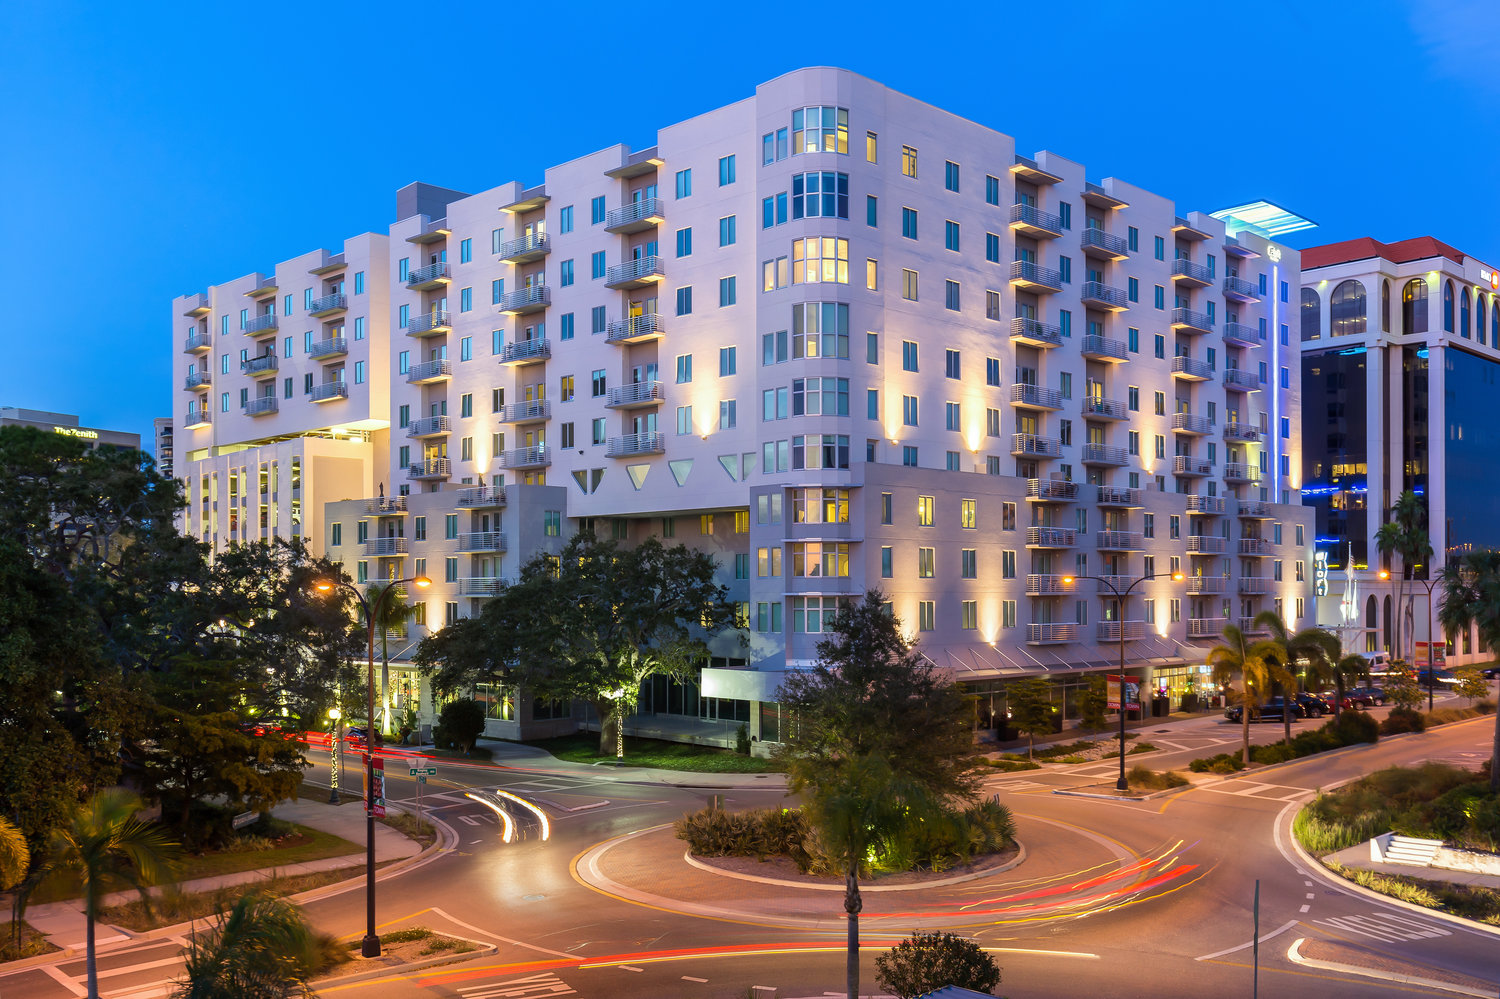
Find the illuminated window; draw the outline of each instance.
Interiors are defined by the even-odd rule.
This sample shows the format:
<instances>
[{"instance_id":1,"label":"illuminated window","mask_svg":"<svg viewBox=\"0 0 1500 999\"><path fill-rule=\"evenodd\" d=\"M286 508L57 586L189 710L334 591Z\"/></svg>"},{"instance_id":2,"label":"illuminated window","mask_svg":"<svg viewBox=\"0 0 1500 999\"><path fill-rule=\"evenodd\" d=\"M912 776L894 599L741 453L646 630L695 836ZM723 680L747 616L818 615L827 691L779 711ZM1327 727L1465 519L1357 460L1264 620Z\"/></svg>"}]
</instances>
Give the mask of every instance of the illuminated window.
<instances>
[{"instance_id":1,"label":"illuminated window","mask_svg":"<svg viewBox=\"0 0 1500 999\"><path fill-rule=\"evenodd\" d=\"M828 106L819 106L795 110L792 116L792 136L791 143L793 155L805 153L832 152L848 154L848 109Z\"/></svg>"},{"instance_id":2,"label":"illuminated window","mask_svg":"<svg viewBox=\"0 0 1500 999\"><path fill-rule=\"evenodd\" d=\"M793 241L793 256L792 275L793 283L848 283L848 239L832 237L810 237Z\"/></svg>"},{"instance_id":3,"label":"illuminated window","mask_svg":"<svg viewBox=\"0 0 1500 999\"><path fill-rule=\"evenodd\" d=\"M902 150L902 175L912 178L917 178L918 154L916 148L907 145L903 145Z\"/></svg>"}]
</instances>

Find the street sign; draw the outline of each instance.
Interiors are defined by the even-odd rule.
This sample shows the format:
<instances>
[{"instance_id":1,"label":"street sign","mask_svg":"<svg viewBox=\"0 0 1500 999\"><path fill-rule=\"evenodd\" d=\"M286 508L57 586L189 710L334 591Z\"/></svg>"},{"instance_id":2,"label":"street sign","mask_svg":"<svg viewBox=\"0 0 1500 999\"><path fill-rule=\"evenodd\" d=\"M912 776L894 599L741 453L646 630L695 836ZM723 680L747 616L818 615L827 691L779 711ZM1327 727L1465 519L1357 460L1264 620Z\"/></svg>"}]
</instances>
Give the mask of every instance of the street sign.
<instances>
[{"instance_id":1,"label":"street sign","mask_svg":"<svg viewBox=\"0 0 1500 999\"><path fill-rule=\"evenodd\" d=\"M418 775L417 780L419 784L425 784L427 781L427 775Z\"/></svg>"},{"instance_id":2,"label":"street sign","mask_svg":"<svg viewBox=\"0 0 1500 999\"><path fill-rule=\"evenodd\" d=\"M417 776L421 775L432 776L437 776L437 767L432 767L420 768L414 767L409 769L410 776Z\"/></svg>"}]
</instances>

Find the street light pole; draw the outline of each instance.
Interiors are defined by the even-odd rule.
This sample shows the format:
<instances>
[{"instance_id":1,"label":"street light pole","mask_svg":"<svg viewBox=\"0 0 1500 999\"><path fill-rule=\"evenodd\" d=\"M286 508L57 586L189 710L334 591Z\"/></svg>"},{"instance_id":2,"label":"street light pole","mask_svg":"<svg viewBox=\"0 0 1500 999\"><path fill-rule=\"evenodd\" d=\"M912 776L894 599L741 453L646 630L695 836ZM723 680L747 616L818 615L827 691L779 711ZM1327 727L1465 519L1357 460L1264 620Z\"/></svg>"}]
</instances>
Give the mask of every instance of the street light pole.
<instances>
[{"instance_id":1,"label":"street light pole","mask_svg":"<svg viewBox=\"0 0 1500 999\"><path fill-rule=\"evenodd\" d=\"M1435 676L1435 663L1433 651L1434 647L1433 587L1439 580L1432 578L1429 570L1429 580L1418 580L1424 583L1428 598L1428 672L1429 712L1433 711ZM1446 654L1446 634L1444 648Z\"/></svg>"},{"instance_id":2,"label":"street light pole","mask_svg":"<svg viewBox=\"0 0 1500 999\"><path fill-rule=\"evenodd\" d=\"M318 582L315 587L319 592L330 592L340 586L352 592L364 611L367 625L367 720L365 730L365 802L367 821L366 883L367 932L362 941L361 952L364 958L380 957L381 951L380 938L376 932L375 913L375 825L374 776L376 757L374 720L375 716L374 641L377 619L387 599L399 584L410 582L423 589L431 585L430 579L421 575L408 579L391 580L383 587L372 608L363 592L343 579L336 582L326 580Z\"/></svg>"}]
</instances>

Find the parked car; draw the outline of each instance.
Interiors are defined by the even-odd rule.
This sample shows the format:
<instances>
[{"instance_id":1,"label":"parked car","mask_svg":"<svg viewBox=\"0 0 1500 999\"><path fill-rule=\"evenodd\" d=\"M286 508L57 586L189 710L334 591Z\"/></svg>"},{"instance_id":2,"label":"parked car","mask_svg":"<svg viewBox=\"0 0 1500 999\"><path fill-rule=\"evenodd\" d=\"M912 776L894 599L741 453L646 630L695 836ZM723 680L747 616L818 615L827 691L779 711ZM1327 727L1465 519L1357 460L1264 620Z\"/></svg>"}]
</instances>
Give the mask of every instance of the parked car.
<instances>
[{"instance_id":1,"label":"parked car","mask_svg":"<svg viewBox=\"0 0 1500 999\"><path fill-rule=\"evenodd\" d=\"M353 726L346 730L345 741L352 746L365 746L367 737L367 729L362 726ZM376 729L375 734L375 744L378 746L383 744L383 735Z\"/></svg>"},{"instance_id":2,"label":"parked car","mask_svg":"<svg viewBox=\"0 0 1500 999\"><path fill-rule=\"evenodd\" d=\"M1284 718L1283 712L1290 710L1293 722L1302 717L1304 713L1301 706L1293 700L1288 706L1283 697L1277 696L1258 706L1252 715L1252 721L1273 722L1282 722ZM1242 705L1232 705L1225 710L1225 717L1232 722L1242 722Z\"/></svg>"},{"instance_id":3,"label":"parked car","mask_svg":"<svg viewBox=\"0 0 1500 999\"><path fill-rule=\"evenodd\" d=\"M1386 694L1382 689L1375 687L1359 687L1351 689L1346 692L1349 700L1353 703L1353 706L1367 709L1373 706L1386 704Z\"/></svg>"},{"instance_id":4,"label":"parked car","mask_svg":"<svg viewBox=\"0 0 1500 999\"><path fill-rule=\"evenodd\" d=\"M1317 692L1317 696L1330 706L1329 710L1332 710L1332 705L1339 700L1339 694L1334 690L1323 690ZM1339 701L1340 707L1344 709L1351 709L1355 707L1353 700L1348 696L1348 692L1346 691L1341 701Z\"/></svg>"},{"instance_id":5,"label":"parked car","mask_svg":"<svg viewBox=\"0 0 1500 999\"><path fill-rule=\"evenodd\" d=\"M1487 679L1493 679L1498 675L1500 675L1500 667L1493 666L1485 668L1480 671L1483 677Z\"/></svg>"},{"instance_id":6,"label":"parked car","mask_svg":"<svg viewBox=\"0 0 1500 999\"><path fill-rule=\"evenodd\" d=\"M1332 701L1315 694L1307 692L1301 692L1295 695L1295 701L1301 709L1304 716L1310 718L1321 718L1323 715L1333 713Z\"/></svg>"}]
</instances>

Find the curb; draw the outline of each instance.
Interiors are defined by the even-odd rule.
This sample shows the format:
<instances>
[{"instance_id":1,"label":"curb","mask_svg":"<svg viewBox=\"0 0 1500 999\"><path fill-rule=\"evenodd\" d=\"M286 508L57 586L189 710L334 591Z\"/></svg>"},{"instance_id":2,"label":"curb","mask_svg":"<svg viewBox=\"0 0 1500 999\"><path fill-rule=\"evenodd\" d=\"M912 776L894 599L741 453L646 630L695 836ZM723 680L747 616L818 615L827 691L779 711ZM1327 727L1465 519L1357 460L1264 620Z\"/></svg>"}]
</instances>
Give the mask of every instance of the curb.
<instances>
[{"instance_id":1,"label":"curb","mask_svg":"<svg viewBox=\"0 0 1500 999\"><path fill-rule=\"evenodd\" d=\"M461 962L498 953L498 945L465 937L444 933L443 936L476 944L475 950L459 954L452 954L362 971L334 978L320 979L311 983L315 992L325 988L342 986L376 980L387 976L404 974L449 963Z\"/></svg>"},{"instance_id":2,"label":"curb","mask_svg":"<svg viewBox=\"0 0 1500 999\"><path fill-rule=\"evenodd\" d=\"M860 886L860 893L909 891L944 887L980 879L1011 870L1026 859L1027 853L1025 845L1017 841L1018 855L1000 866L941 880L902 885L874 886ZM723 870L704 863L691 855L690 851L685 851L684 860L692 867L714 875L755 883L798 889L842 892L846 890L844 885L810 884Z\"/></svg>"},{"instance_id":3,"label":"curb","mask_svg":"<svg viewBox=\"0 0 1500 999\"><path fill-rule=\"evenodd\" d=\"M1494 995L1493 990L1481 991L1456 984L1422 977L1382 971L1361 966L1306 957L1300 954L1299 949L1307 938L1299 938L1292 943L1287 952L1287 958L1295 964L1316 969L1360 976L1488 999Z\"/></svg>"},{"instance_id":4,"label":"curb","mask_svg":"<svg viewBox=\"0 0 1500 999\"><path fill-rule=\"evenodd\" d=\"M1122 802L1135 802L1146 801L1172 794L1185 792L1192 789L1192 784L1158 790L1142 795L1123 796L1116 794L1109 794L1057 788L1052 789L1051 793L1055 795L1073 797Z\"/></svg>"}]
</instances>

